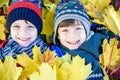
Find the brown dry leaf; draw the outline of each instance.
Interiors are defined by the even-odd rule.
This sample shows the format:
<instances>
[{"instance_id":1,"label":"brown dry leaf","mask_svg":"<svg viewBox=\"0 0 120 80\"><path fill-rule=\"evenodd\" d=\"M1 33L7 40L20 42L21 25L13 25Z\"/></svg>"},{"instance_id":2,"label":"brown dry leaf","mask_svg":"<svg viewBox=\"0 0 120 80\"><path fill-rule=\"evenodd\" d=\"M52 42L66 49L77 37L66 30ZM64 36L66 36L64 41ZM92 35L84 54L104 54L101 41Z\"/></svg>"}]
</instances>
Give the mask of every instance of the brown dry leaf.
<instances>
[{"instance_id":1,"label":"brown dry leaf","mask_svg":"<svg viewBox=\"0 0 120 80\"><path fill-rule=\"evenodd\" d=\"M44 50L43 57L43 62L47 62L49 65L53 66L54 64L56 54L55 51L50 51L49 47L45 52Z\"/></svg>"}]
</instances>

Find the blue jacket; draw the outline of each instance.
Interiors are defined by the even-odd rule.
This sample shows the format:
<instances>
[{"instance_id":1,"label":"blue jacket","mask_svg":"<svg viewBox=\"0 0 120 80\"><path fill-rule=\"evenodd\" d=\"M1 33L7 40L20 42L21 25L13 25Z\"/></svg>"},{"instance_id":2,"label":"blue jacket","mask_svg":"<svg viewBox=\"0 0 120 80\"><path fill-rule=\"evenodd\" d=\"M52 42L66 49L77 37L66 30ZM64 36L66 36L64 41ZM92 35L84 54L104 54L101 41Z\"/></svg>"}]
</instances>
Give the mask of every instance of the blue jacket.
<instances>
[{"instance_id":1,"label":"blue jacket","mask_svg":"<svg viewBox=\"0 0 120 80\"><path fill-rule=\"evenodd\" d=\"M53 45L51 46L51 50L55 50L57 54L58 57L62 57L63 56L67 53L68 53L72 56L74 56L79 55L80 57L85 58L86 64L92 63L92 68L93 72L92 73L88 78L87 80L101 80L103 79L103 75L104 76L99 64L99 56L101 52L100 53L100 49L102 44L103 39L106 38L105 36L98 33L95 33L90 39L82 44L79 48L74 50L70 50L64 46L62 45L60 45L60 47Z\"/></svg>"}]
</instances>

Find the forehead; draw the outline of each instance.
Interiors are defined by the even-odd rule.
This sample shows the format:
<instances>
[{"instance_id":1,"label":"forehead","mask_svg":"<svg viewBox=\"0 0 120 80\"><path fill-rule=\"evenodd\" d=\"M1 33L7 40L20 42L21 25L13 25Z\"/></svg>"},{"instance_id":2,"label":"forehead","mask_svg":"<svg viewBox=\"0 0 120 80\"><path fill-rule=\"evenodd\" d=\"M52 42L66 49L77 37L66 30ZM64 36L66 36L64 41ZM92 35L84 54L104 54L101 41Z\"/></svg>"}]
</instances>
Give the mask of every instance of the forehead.
<instances>
[{"instance_id":1,"label":"forehead","mask_svg":"<svg viewBox=\"0 0 120 80\"><path fill-rule=\"evenodd\" d=\"M24 24L33 25L31 22L25 20L17 20L13 22L11 26L13 25L17 25L15 24L20 25Z\"/></svg>"},{"instance_id":2,"label":"forehead","mask_svg":"<svg viewBox=\"0 0 120 80\"><path fill-rule=\"evenodd\" d=\"M81 23L81 21L74 19L66 19L68 20L63 20L65 21L60 22L59 27L64 27L73 26L77 25L76 26L80 25L84 25Z\"/></svg>"}]
</instances>

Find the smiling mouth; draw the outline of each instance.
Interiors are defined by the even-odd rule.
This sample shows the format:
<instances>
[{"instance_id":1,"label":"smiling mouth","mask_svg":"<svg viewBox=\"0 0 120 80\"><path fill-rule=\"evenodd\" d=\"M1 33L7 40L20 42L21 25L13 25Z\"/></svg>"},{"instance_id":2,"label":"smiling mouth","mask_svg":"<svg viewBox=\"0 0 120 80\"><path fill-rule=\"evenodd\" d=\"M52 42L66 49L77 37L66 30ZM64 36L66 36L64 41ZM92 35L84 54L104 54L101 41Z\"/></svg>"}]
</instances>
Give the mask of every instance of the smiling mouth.
<instances>
[{"instance_id":1,"label":"smiling mouth","mask_svg":"<svg viewBox=\"0 0 120 80\"><path fill-rule=\"evenodd\" d=\"M18 38L19 40L23 41L27 41L31 38Z\"/></svg>"},{"instance_id":2,"label":"smiling mouth","mask_svg":"<svg viewBox=\"0 0 120 80\"><path fill-rule=\"evenodd\" d=\"M78 44L79 43L79 39L78 41L67 41L69 44L74 45Z\"/></svg>"}]
</instances>

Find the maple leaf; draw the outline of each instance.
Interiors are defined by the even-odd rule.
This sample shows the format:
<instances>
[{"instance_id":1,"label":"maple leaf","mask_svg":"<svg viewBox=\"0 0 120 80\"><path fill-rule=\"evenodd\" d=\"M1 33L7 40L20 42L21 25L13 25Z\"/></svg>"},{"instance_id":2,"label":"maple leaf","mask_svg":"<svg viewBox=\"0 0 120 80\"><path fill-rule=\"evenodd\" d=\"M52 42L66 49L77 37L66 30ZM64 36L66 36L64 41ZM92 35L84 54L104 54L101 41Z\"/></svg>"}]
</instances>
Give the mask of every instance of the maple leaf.
<instances>
[{"instance_id":1,"label":"maple leaf","mask_svg":"<svg viewBox=\"0 0 120 80\"><path fill-rule=\"evenodd\" d=\"M56 54L55 51L50 51L49 47L45 52L44 50L43 57L43 62L47 62L49 65L53 66L54 64Z\"/></svg>"},{"instance_id":2,"label":"maple leaf","mask_svg":"<svg viewBox=\"0 0 120 80\"><path fill-rule=\"evenodd\" d=\"M17 61L16 60L11 57L13 56L6 56L6 60L5 58L4 64L1 60L0 63L0 80L18 80L20 75L22 71L22 68L21 67L17 67L16 65Z\"/></svg>"},{"instance_id":3,"label":"maple leaf","mask_svg":"<svg viewBox=\"0 0 120 80\"><path fill-rule=\"evenodd\" d=\"M40 63L45 62L52 66L54 65L55 58L56 54L55 51L50 51L49 47L45 52L44 50L43 55L40 50L40 49L41 48L36 46L32 49L33 53L33 60L39 64L42 64Z\"/></svg>"},{"instance_id":4,"label":"maple leaf","mask_svg":"<svg viewBox=\"0 0 120 80\"><path fill-rule=\"evenodd\" d=\"M114 38L110 39L109 43L106 38L103 42L102 48L103 46L103 52L100 56L100 63L102 66L102 68L106 76L107 74L110 75L114 76L112 75L116 76L115 75L117 76L119 71L118 68L117 70L118 66L120 66L120 49L117 48L118 43L117 39ZM105 72L106 70L106 74ZM110 70L112 71L109 71Z\"/></svg>"},{"instance_id":5,"label":"maple leaf","mask_svg":"<svg viewBox=\"0 0 120 80\"><path fill-rule=\"evenodd\" d=\"M36 71L39 73L39 66L37 62L29 57L26 53L21 53L23 54L17 55L17 63L23 67L22 74L21 72L20 79L24 79L28 78L28 74L29 75Z\"/></svg>"},{"instance_id":6,"label":"maple leaf","mask_svg":"<svg viewBox=\"0 0 120 80\"><path fill-rule=\"evenodd\" d=\"M88 3L88 0L77 0L79 1L85 5Z\"/></svg>"},{"instance_id":7,"label":"maple leaf","mask_svg":"<svg viewBox=\"0 0 120 80\"><path fill-rule=\"evenodd\" d=\"M32 50L33 54L33 60L40 65L41 64L43 60L41 56L42 56L42 55L40 47L38 47L35 45Z\"/></svg>"},{"instance_id":8,"label":"maple leaf","mask_svg":"<svg viewBox=\"0 0 120 80\"><path fill-rule=\"evenodd\" d=\"M54 4L46 4L44 3L45 8L44 6L42 9L43 18L42 16L43 20L43 27L42 34L46 34L46 38L48 43L51 43L52 41L51 36L52 38L53 30L54 22L53 24L54 20L54 17L56 5Z\"/></svg>"},{"instance_id":9,"label":"maple leaf","mask_svg":"<svg viewBox=\"0 0 120 80\"><path fill-rule=\"evenodd\" d=\"M30 75L30 80L56 80L56 74L55 67L53 68L47 63L42 63L40 67L39 66L40 72L40 74L39 74L36 72Z\"/></svg>"},{"instance_id":10,"label":"maple leaf","mask_svg":"<svg viewBox=\"0 0 120 80\"><path fill-rule=\"evenodd\" d=\"M118 34L120 37L120 23L119 25L120 21L120 10L116 11L113 6L110 6L106 8L104 14L103 13L104 21L106 24L107 28L116 34Z\"/></svg>"},{"instance_id":11,"label":"maple leaf","mask_svg":"<svg viewBox=\"0 0 120 80\"><path fill-rule=\"evenodd\" d=\"M0 3L0 7L4 6L2 5L7 5L8 7L9 0L1 0Z\"/></svg>"},{"instance_id":12,"label":"maple leaf","mask_svg":"<svg viewBox=\"0 0 120 80\"><path fill-rule=\"evenodd\" d=\"M86 10L88 14L89 15L93 18L95 19L91 20L92 21L97 23L100 24L104 25L105 24L103 16L102 16L104 9L107 9L105 8L110 5L108 4L112 1L110 0L86 0L86 2L82 1L82 3L83 3Z\"/></svg>"},{"instance_id":13,"label":"maple leaf","mask_svg":"<svg viewBox=\"0 0 120 80\"><path fill-rule=\"evenodd\" d=\"M86 8L87 12L91 17L99 19L103 19L102 15L102 11L107 7L111 0L89 0L87 4L85 6L85 10Z\"/></svg>"},{"instance_id":14,"label":"maple leaf","mask_svg":"<svg viewBox=\"0 0 120 80\"><path fill-rule=\"evenodd\" d=\"M5 35L6 31L6 27L5 26L6 20L4 16L0 16L0 40L5 40L6 38L6 33Z\"/></svg>"},{"instance_id":15,"label":"maple leaf","mask_svg":"<svg viewBox=\"0 0 120 80\"><path fill-rule=\"evenodd\" d=\"M72 58L74 59L70 62L72 63L66 62L68 61L64 62L66 61L62 62L61 63L60 59L56 60L56 66L57 76L57 80L84 80L89 76L92 71L91 70L91 64L85 65L85 59L83 59L78 56Z\"/></svg>"},{"instance_id":16,"label":"maple leaf","mask_svg":"<svg viewBox=\"0 0 120 80\"><path fill-rule=\"evenodd\" d=\"M43 4L53 4L57 5L58 4L58 0L43 0Z\"/></svg>"}]
</instances>

